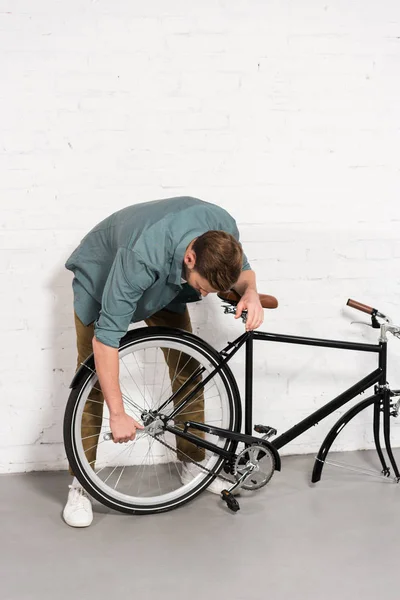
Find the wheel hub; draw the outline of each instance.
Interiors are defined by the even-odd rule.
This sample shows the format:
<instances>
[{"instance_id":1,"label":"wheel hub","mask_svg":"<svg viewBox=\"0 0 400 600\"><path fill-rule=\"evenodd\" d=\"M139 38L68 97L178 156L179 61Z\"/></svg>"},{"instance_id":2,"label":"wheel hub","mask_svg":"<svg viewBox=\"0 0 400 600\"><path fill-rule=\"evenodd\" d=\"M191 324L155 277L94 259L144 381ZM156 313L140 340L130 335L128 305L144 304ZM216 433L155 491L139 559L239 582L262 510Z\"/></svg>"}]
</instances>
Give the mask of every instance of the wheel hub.
<instances>
[{"instance_id":1,"label":"wheel hub","mask_svg":"<svg viewBox=\"0 0 400 600\"><path fill-rule=\"evenodd\" d=\"M155 414L153 411L144 411L141 416L141 418L145 427L145 432L146 432L153 436L160 434L164 431L164 423L160 416Z\"/></svg>"}]
</instances>

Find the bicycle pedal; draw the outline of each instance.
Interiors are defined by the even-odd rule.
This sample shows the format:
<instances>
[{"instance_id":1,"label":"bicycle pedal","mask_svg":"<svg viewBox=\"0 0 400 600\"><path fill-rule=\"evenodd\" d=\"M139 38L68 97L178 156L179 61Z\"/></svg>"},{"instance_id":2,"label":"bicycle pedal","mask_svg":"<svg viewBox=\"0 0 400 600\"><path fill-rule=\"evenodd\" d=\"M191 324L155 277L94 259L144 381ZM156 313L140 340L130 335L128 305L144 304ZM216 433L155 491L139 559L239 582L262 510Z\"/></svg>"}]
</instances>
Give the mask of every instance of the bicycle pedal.
<instances>
[{"instance_id":1,"label":"bicycle pedal","mask_svg":"<svg viewBox=\"0 0 400 600\"><path fill-rule=\"evenodd\" d=\"M277 430L275 428L268 426L260 424L258 424L254 426L254 430L258 433L262 434L267 437L269 437L277 434Z\"/></svg>"},{"instance_id":2,"label":"bicycle pedal","mask_svg":"<svg viewBox=\"0 0 400 600\"><path fill-rule=\"evenodd\" d=\"M223 489L221 493L221 497L223 501L225 501L228 507L232 512L236 512L240 510L240 506L238 502L234 496L226 489Z\"/></svg>"}]
</instances>

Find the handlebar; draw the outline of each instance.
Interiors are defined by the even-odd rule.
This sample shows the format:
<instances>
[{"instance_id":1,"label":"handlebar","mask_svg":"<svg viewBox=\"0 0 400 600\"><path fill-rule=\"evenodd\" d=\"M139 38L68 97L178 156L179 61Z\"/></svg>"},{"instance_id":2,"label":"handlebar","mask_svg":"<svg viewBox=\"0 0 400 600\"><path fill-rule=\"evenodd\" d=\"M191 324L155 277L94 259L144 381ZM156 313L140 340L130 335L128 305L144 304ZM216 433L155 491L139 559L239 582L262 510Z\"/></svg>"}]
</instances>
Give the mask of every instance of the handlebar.
<instances>
[{"instance_id":1,"label":"handlebar","mask_svg":"<svg viewBox=\"0 0 400 600\"><path fill-rule=\"evenodd\" d=\"M346 304L350 307L370 315L371 317L371 325L373 328L380 329L380 341L387 341L387 333L390 332L396 337L400 338L400 326L394 325L391 319L376 309L370 306L352 299L348 299ZM217 295L220 299L227 303L225 306L225 313L235 313L237 304L239 303L241 297L235 290L231 290L228 292L219 292ZM265 308L276 308L278 305L278 301L275 297L263 294L259 294L261 305ZM247 311L243 311L242 317L245 322Z\"/></svg>"},{"instance_id":2,"label":"handlebar","mask_svg":"<svg viewBox=\"0 0 400 600\"><path fill-rule=\"evenodd\" d=\"M400 326L393 324L392 320L381 312L374 308L349 298L346 304L352 308L371 315L371 326L374 328L380 328L381 333L380 336L380 342L387 342L387 333L390 332L396 337L400 338ZM381 321L377 320L381 318Z\"/></svg>"},{"instance_id":3,"label":"handlebar","mask_svg":"<svg viewBox=\"0 0 400 600\"><path fill-rule=\"evenodd\" d=\"M374 315L378 314L378 310L357 301L350 299L349 298L346 304L351 307L358 310L368 314L370 315Z\"/></svg>"}]
</instances>

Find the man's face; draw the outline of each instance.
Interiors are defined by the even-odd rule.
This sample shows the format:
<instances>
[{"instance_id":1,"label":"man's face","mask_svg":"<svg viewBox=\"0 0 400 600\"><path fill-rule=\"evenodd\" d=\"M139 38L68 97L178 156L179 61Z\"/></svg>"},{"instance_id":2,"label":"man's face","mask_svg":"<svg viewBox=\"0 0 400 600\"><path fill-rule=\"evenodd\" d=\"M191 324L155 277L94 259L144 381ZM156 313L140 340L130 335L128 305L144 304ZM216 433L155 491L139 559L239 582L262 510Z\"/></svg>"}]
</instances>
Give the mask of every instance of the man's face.
<instances>
[{"instance_id":1,"label":"man's face","mask_svg":"<svg viewBox=\"0 0 400 600\"><path fill-rule=\"evenodd\" d=\"M185 253L184 257L183 266L185 274L185 278L189 285L193 287L196 290L204 297L211 293L216 293L218 290L213 289L206 279L199 275L199 273L195 270L196 256L192 249L193 241L189 245Z\"/></svg>"},{"instance_id":2,"label":"man's face","mask_svg":"<svg viewBox=\"0 0 400 600\"><path fill-rule=\"evenodd\" d=\"M199 275L199 273L193 269L190 270L186 267L186 279L189 285L195 289L204 297L211 293L216 293L218 290L213 289L206 279Z\"/></svg>"}]
</instances>

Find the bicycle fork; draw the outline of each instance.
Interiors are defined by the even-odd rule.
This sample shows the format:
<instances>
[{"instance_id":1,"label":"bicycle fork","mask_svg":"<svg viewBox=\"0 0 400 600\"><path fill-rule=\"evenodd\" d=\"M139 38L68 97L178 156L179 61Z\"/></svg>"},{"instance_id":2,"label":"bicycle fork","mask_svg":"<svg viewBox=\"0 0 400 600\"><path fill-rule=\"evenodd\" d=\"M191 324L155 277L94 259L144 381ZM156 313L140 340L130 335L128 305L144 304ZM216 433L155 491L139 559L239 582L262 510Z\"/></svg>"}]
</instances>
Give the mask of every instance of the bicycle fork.
<instances>
[{"instance_id":1,"label":"bicycle fork","mask_svg":"<svg viewBox=\"0 0 400 600\"><path fill-rule=\"evenodd\" d=\"M382 474L388 477L390 476L390 467L388 467L381 447L380 434L381 429L380 424L381 412L383 415L383 434L386 451L397 482L400 482L400 474L392 451L390 435L390 416L398 416L399 408L399 402L392 404L391 397L400 396L400 390L391 390L386 383L384 386L378 385L375 388L378 397L374 405L374 416L373 425L375 446L382 466Z\"/></svg>"},{"instance_id":2,"label":"bicycle fork","mask_svg":"<svg viewBox=\"0 0 400 600\"><path fill-rule=\"evenodd\" d=\"M398 482L400 479L400 474L392 451L390 435L390 418L392 409L391 400L392 396L400 395L396 390L391 391L387 382L387 342L381 341L382 345L382 349L379 355L379 366L382 371L381 379L376 386L374 391L377 396L374 407L374 417L373 426L375 446L382 466L382 473L386 476L390 476L390 469L387 465L383 454L380 439L380 419L381 411L383 414L383 433L386 450L391 466Z\"/></svg>"}]
</instances>

